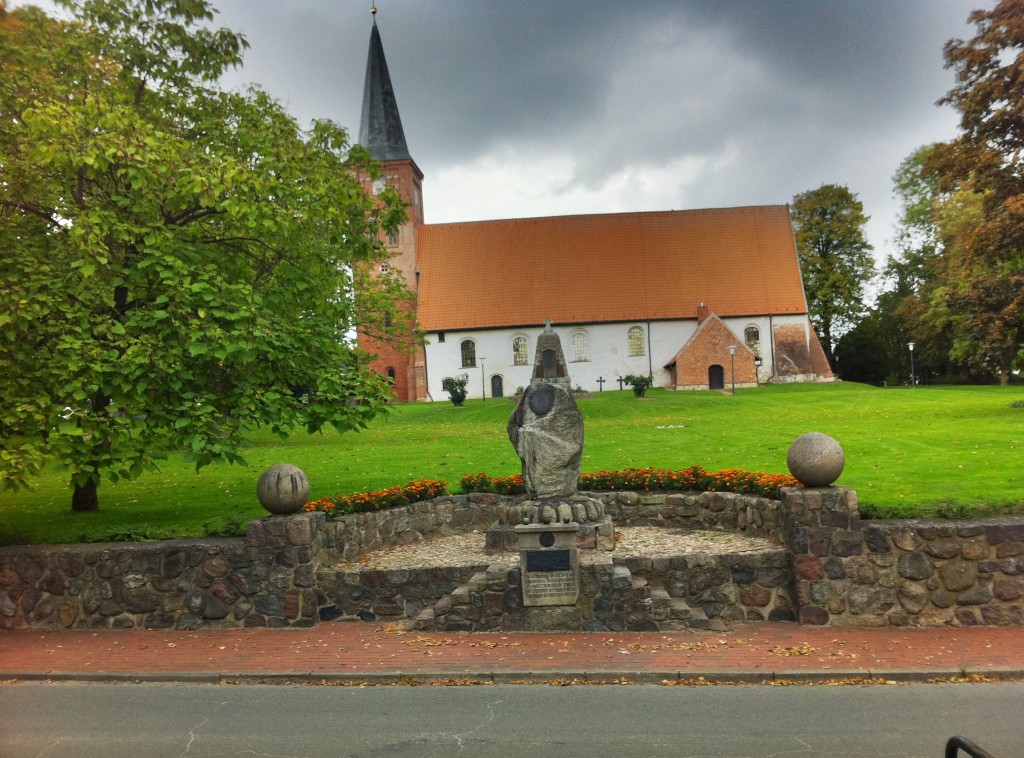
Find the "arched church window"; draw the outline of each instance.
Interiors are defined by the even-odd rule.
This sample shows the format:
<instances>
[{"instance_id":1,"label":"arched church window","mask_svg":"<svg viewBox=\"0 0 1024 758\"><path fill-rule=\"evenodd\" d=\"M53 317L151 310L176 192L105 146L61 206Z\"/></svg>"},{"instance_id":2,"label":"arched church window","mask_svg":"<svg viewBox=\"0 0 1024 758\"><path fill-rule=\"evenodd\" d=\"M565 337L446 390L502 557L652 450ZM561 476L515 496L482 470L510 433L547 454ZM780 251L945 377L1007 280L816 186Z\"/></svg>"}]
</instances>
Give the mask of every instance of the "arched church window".
<instances>
[{"instance_id":1,"label":"arched church window","mask_svg":"<svg viewBox=\"0 0 1024 758\"><path fill-rule=\"evenodd\" d=\"M518 336L512 340L513 358L514 365L528 365L528 342L526 337Z\"/></svg>"},{"instance_id":2,"label":"arched church window","mask_svg":"<svg viewBox=\"0 0 1024 758\"><path fill-rule=\"evenodd\" d=\"M628 331L628 344L630 356L642 356L645 354L644 345L644 338L643 329L638 326L633 326Z\"/></svg>"},{"instance_id":3,"label":"arched church window","mask_svg":"<svg viewBox=\"0 0 1024 758\"><path fill-rule=\"evenodd\" d=\"M476 353L474 340L466 340L462 341L461 348L462 368L475 368L476 362Z\"/></svg>"},{"instance_id":4,"label":"arched church window","mask_svg":"<svg viewBox=\"0 0 1024 758\"><path fill-rule=\"evenodd\" d=\"M744 332L744 340L747 347L756 354L760 354L760 334L759 329L755 326L748 326Z\"/></svg>"},{"instance_id":5,"label":"arched church window","mask_svg":"<svg viewBox=\"0 0 1024 758\"><path fill-rule=\"evenodd\" d=\"M571 343L573 358L573 362L583 362L589 360L589 356L588 339L586 333L582 332L574 332L571 336Z\"/></svg>"}]
</instances>

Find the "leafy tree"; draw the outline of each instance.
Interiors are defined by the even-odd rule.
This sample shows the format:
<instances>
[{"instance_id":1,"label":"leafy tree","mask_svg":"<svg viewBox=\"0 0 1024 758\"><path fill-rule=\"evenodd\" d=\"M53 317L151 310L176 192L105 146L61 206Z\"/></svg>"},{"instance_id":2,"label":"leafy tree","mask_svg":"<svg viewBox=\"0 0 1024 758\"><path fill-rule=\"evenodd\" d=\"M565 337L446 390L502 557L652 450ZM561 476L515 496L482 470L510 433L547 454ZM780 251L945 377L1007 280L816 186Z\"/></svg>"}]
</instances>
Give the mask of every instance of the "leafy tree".
<instances>
[{"instance_id":1,"label":"leafy tree","mask_svg":"<svg viewBox=\"0 0 1024 758\"><path fill-rule=\"evenodd\" d=\"M442 380L442 388L449 393L451 402L457 407L462 406L468 395L467 387L469 379L468 374L463 374L456 377L444 377Z\"/></svg>"},{"instance_id":2,"label":"leafy tree","mask_svg":"<svg viewBox=\"0 0 1024 758\"><path fill-rule=\"evenodd\" d=\"M937 294L943 285L942 274L948 242L943 222L958 200L940 192L937 178L926 169L935 145L926 145L917 149L902 162L893 177L895 193L901 202L901 215L895 240L897 252L889 257L882 278L886 287L877 300L877 314L888 322L885 331L890 334L884 349L890 351L883 361L899 367L899 371L889 373L896 378L903 373L905 352L909 341L915 342L915 359L921 373L948 379L954 377L954 367L950 358L953 343L954 325L943 298Z\"/></svg>"},{"instance_id":3,"label":"leafy tree","mask_svg":"<svg viewBox=\"0 0 1024 758\"><path fill-rule=\"evenodd\" d=\"M833 356L836 339L855 324L864 311L864 286L872 277L874 272L871 248L864 235L864 227L869 218L864 215L862 204L847 187L827 184L795 196L792 205L792 216L797 247L810 316L827 355Z\"/></svg>"},{"instance_id":4,"label":"leafy tree","mask_svg":"<svg viewBox=\"0 0 1024 758\"><path fill-rule=\"evenodd\" d=\"M947 284L943 295L947 307L958 315L954 357L984 366L995 372L1006 385L1012 368L1019 364L1024 338L1024 11L1019 0L1003 0L989 10L977 10L969 16L977 31L971 40L950 39L945 48L946 65L955 71L957 83L939 103L951 105L959 112L961 133L954 141L938 145L928 167L937 175L943 192L974 192L980 204L980 217L956 236L957 247L948 251Z\"/></svg>"},{"instance_id":5,"label":"leafy tree","mask_svg":"<svg viewBox=\"0 0 1024 758\"><path fill-rule=\"evenodd\" d=\"M838 340L835 352L840 379L881 385L885 383L899 383L904 375L901 354L906 348L899 321L894 318L890 308L885 308L881 303L870 309L864 317Z\"/></svg>"},{"instance_id":6,"label":"leafy tree","mask_svg":"<svg viewBox=\"0 0 1024 758\"><path fill-rule=\"evenodd\" d=\"M365 151L350 146L343 128L323 120L304 130L264 92L228 93L213 84L226 67L239 65L246 40L231 31L206 29L214 13L207 0L60 0L76 20L56 21L33 7L10 10L0 4L0 216L2 309L0 317L0 475L6 487L21 488L46 460L68 469L74 511L96 510L99 482L136 478L172 449L184 449L197 468L213 462L244 462L240 454L246 428L265 424L284 436L292 427L357 429L382 410L389 396L387 384L370 370L349 337L357 321L384 324L380 290L396 291L393 279L362 276L386 257L379 239L402 222L405 212L393 191L373 200L363 189L355 172L378 173Z\"/></svg>"}]
</instances>

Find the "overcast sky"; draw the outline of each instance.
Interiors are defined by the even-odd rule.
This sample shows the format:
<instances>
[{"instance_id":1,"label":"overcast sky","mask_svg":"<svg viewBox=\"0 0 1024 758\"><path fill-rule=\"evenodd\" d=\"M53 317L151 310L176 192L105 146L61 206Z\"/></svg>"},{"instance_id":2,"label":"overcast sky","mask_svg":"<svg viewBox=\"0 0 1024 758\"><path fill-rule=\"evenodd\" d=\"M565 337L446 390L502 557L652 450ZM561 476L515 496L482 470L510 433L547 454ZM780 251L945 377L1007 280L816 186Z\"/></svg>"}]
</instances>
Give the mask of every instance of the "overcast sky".
<instances>
[{"instance_id":1,"label":"overcast sky","mask_svg":"<svg viewBox=\"0 0 1024 758\"><path fill-rule=\"evenodd\" d=\"M429 223L532 216L790 203L794 194L828 183L845 184L860 197L871 220L867 231L877 259L885 260L898 213L890 178L901 160L919 145L955 136L956 112L934 104L953 84L953 73L943 68L942 47L950 37L971 37L970 11L993 0L580 0L379 0L377 19L410 151L423 172L425 213ZM244 68L227 77L231 87L254 81L279 98L300 121L329 117L357 133L371 20L369 0L216 0L219 24L244 33L250 44Z\"/></svg>"}]
</instances>

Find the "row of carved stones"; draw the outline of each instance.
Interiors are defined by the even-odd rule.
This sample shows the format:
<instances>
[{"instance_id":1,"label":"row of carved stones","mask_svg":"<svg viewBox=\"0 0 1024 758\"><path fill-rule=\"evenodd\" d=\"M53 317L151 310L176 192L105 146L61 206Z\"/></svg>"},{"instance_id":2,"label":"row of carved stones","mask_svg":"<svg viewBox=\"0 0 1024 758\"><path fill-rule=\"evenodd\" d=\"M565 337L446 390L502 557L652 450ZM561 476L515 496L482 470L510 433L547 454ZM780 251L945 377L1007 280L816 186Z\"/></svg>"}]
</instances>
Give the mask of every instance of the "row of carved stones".
<instances>
[{"instance_id":1,"label":"row of carved stones","mask_svg":"<svg viewBox=\"0 0 1024 758\"><path fill-rule=\"evenodd\" d=\"M655 493L643 494L627 491L610 493L590 493L602 499L609 514L619 526L672 526L695 529L743 531L753 536L762 536L779 539L781 502L770 499L735 493L709 492L697 494L675 493Z\"/></svg>"},{"instance_id":2,"label":"row of carved stones","mask_svg":"<svg viewBox=\"0 0 1024 758\"><path fill-rule=\"evenodd\" d=\"M794 555L802 622L819 623L835 622L862 625L904 625L973 624L1016 625L1024 623L1024 528L1021 524L990 522L962 522L958 524L893 522L883 525L865 524L863 530L807 529L806 553ZM803 548L797 531L797 551Z\"/></svg>"},{"instance_id":3,"label":"row of carved stones","mask_svg":"<svg viewBox=\"0 0 1024 758\"><path fill-rule=\"evenodd\" d=\"M599 522L605 519L605 509L602 501L583 495L576 495L564 498L537 501L523 500L501 505L497 508L499 524L516 525L524 523L536 524L565 523L573 522L582 524Z\"/></svg>"}]
</instances>

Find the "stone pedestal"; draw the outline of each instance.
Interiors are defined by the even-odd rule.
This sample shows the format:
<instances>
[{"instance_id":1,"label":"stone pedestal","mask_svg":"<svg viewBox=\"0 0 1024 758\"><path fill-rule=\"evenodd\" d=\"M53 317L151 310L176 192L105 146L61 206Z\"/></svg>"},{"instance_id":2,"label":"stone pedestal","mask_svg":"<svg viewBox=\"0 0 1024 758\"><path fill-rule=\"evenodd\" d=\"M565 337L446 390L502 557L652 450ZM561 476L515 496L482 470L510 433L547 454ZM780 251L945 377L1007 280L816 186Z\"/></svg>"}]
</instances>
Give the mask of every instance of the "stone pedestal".
<instances>
[{"instance_id":1,"label":"stone pedestal","mask_svg":"<svg viewBox=\"0 0 1024 758\"><path fill-rule=\"evenodd\" d=\"M525 607L550 606L574 606L578 600L580 588L579 573L579 556L576 544L579 525L575 523L542 525L538 524L521 525L514 528L519 544L523 603Z\"/></svg>"}]
</instances>

